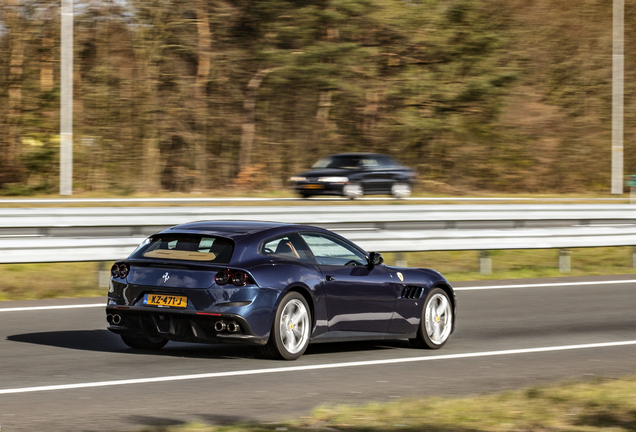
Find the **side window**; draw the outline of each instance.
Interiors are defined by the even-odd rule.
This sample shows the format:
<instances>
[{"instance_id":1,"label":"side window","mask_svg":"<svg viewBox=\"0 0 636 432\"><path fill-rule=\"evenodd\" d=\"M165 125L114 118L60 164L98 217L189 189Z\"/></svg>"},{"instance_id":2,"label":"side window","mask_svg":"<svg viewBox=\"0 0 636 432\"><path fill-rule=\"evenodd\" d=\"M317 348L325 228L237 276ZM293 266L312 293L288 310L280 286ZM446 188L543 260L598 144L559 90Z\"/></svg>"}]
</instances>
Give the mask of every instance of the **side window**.
<instances>
[{"instance_id":1,"label":"side window","mask_svg":"<svg viewBox=\"0 0 636 432\"><path fill-rule=\"evenodd\" d=\"M365 158L361 160L361 166L362 166L366 168L373 169L378 168L380 164L379 164L378 160L374 157L368 157L370 158Z\"/></svg>"},{"instance_id":2,"label":"side window","mask_svg":"<svg viewBox=\"0 0 636 432\"><path fill-rule=\"evenodd\" d=\"M297 234L291 234L273 238L262 242L260 248L259 253L263 255L272 256L280 258L297 260L309 263L315 264L313 257Z\"/></svg>"},{"instance_id":3,"label":"side window","mask_svg":"<svg viewBox=\"0 0 636 432\"><path fill-rule=\"evenodd\" d=\"M313 254L319 265L332 265L343 266L347 265L356 266L363 266L367 265L367 260L364 254L350 245L336 238L318 233L301 233L301 236L308 246Z\"/></svg>"},{"instance_id":4,"label":"side window","mask_svg":"<svg viewBox=\"0 0 636 432\"><path fill-rule=\"evenodd\" d=\"M378 158L380 167L384 169L398 168L399 164L389 157L387 156L381 156Z\"/></svg>"}]
</instances>

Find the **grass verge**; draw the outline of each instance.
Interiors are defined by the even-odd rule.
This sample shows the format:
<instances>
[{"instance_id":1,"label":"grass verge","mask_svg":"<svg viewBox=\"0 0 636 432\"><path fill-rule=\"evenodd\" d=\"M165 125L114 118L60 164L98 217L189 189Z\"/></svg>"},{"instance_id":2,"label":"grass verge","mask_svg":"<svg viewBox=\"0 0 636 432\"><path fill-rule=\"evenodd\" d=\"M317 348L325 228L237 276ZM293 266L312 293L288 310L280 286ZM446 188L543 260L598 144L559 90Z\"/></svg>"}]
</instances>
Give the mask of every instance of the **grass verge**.
<instances>
[{"instance_id":1,"label":"grass verge","mask_svg":"<svg viewBox=\"0 0 636 432\"><path fill-rule=\"evenodd\" d=\"M113 263L78 262L76 263L49 263L27 264L6 264L0 265L0 301L13 300L22 300L56 298L89 297L103 296L107 295L107 288L99 288L99 270L108 271Z\"/></svg>"},{"instance_id":2,"label":"grass verge","mask_svg":"<svg viewBox=\"0 0 636 432\"><path fill-rule=\"evenodd\" d=\"M469 195L452 195L427 191L413 193L411 198L425 198L421 201L392 200L390 195L375 195L365 196L363 200L351 200L336 196L328 196L303 199L290 188L280 190L243 192L234 190L209 190L186 193L175 193L167 192L151 194L145 193L134 193L123 197L119 194L103 192L75 192L72 197L62 197L56 194L40 194L29 196L0 196L0 208L45 207L118 207L191 206L289 206L340 205L399 205L426 204L433 205L472 204L575 204L599 204L604 203L625 204L630 202L630 194L615 195L596 193L568 194L504 194L487 191L474 192ZM125 199L168 199L181 198L185 199L220 198L244 199L261 198L275 200L266 202L259 201L193 202L130 202ZM28 200L60 200L86 199L121 199L121 202L63 202L33 203Z\"/></svg>"},{"instance_id":3,"label":"grass verge","mask_svg":"<svg viewBox=\"0 0 636 432\"><path fill-rule=\"evenodd\" d=\"M551 249L516 250L498 250L490 251L490 257L492 261L492 274L479 274L479 251L456 251L418 252L399 254L392 253L384 254L385 262L391 265L396 265L401 261L405 261L408 267L418 267L431 268L441 272L450 281L461 281L503 279L548 278L546 277L634 274L636 270L633 266L633 247L605 247L601 248L576 248L570 250L571 268L570 273L560 273L559 268L559 250Z\"/></svg>"},{"instance_id":4,"label":"grass verge","mask_svg":"<svg viewBox=\"0 0 636 432\"><path fill-rule=\"evenodd\" d=\"M560 273L558 267L558 250L510 250L492 251L490 255L492 262L492 274L484 275L479 273L479 251L469 251L417 252L401 254L388 253L384 255L386 264L393 265L405 260L408 267L432 268L439 271L452 282L478 280L541 278L565 276L582 276L636 274L636 268L632 267L632 259L633 247L609 247L607 248L580 248L571 250L571 273ZM0 301L52 298L106 296L107 287L99 287L99 270L108 271L112 263L85 262L81 263L11 264L0 265Z\"/></svg>"},{"instance_id":5,"label":"grass verge","mask_svg":"<svg viewBox=\"0 0 636 432\"><path fill-rule=\"evenodd\" d=\"M428 431L437 432L458 431L465 432L534 431L603 432L636 430L636 377L619 380L606 380L598 379L590 382L565 384L546 387L538 387L475 397L449 398L405 399L388 403L374 403L362 406L326 406L318 408L308 418L301 421L265 425L249 424L222 426L210 426L195 424L158 429L145 429L149 431L184 432L216 432L305 431L309 430L328 431L376 432L393 431Z\"/></svg>"}]
</instances>

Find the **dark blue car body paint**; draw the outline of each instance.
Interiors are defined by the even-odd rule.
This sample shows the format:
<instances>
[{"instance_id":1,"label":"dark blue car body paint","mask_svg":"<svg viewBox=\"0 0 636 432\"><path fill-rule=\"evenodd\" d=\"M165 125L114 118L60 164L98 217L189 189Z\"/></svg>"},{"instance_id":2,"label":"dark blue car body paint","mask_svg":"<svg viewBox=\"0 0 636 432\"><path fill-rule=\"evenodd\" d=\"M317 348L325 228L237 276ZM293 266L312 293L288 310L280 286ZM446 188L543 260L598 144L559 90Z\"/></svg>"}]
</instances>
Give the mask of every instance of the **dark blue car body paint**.
<instances>
[{"instance_id":1,"label":"dark blue car body paint","mask_svg":"<svg viewBox=\"0 0 636 432\"><path fill-rule=\"evenodd\" d=\"M441 286L447 293L456 311L456 299L450 283L440 274L434 270L390 267L382 264L374 266L333 266L263 255L259 251L260 243L281 235L299 232L316 232L336 237L368 254L344 238L327 230L310 226L257 222L199 222L173 227L156 234L197 234L218 236L234 241L234 251L228 265L160 259L128 259L117 263L128 263L131 272L123 279L112 276L107 308L107 314L118 313L123 317L119 325L111 324L108 329L119 334L135 336L160 336L172 340L209 343L232 342L264 345L268 340L277 308L283 295L291 290L297 291L307 298L313 322L311 342L349 340L415 338L422 315L424 301L432 288ZM184 295L189 300L186 308L167 308L144 305L143 301L146 294ZM214 278L218 271L229 270L245 271L252 279L246 286L217 285ZM241 332L234 334L224 334L214 331L214 323L219 320L234 320L241 325ZM403 298L401 293L410 288L422 288L419 298Z\"/></svg>"}]
</instances>

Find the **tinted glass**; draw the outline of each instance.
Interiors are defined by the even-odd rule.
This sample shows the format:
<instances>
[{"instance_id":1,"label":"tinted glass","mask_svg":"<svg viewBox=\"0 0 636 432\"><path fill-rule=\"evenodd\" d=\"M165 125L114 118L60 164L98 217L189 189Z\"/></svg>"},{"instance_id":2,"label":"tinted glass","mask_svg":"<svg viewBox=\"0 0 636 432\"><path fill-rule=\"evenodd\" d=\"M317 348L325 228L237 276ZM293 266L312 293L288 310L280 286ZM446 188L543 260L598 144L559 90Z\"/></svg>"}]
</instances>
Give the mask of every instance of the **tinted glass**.
<instances>
[{"instance_id":1,"label":"tinted glass","mask_svg":"<svg viewBox=\"0 0 636 432\"><path fill-rule=\"evenodd\" d=\"M401 166L395 161L391 158L387 156L380 156L378 159L380 167L383 168L397 168Z\"/></svg>"},{"instance_id":2,"label":"tinted glass","mask_svg":"<svg viewBox=\"0 0 636 432\"><path fill-rule=\"evenodd\" d=\"M367 260L364 254L350 245L336 238L317 233L301 233L302 238L304 239L314 256L319 265L367 265Z\"/></svg>"},{"instance_id":3,"label":"tinted glass","mask_svg":"<svg viewBox=\"0 0 636 432\"><path fill-rule=\"evenodd\" d=\"M229 263L234 249L234 244L231 240L219 237L200 235L163 235L159 236L154 236L148 239L131 254L130 258L137 259L149 258L152 259L162 259L189 261L200 261L223 264Z\"/></svg>"},{"instance_id":4,"label":"tinted glass","mask_svg":"<svg viewBox=\"0 0 636 432\"><path fill-rule=\"evenodd\" d=\"M360 156L337 156L321 159L311 167L315 169L324 168L349 169L355 169L360 166L361 158Z\"/></svg>"},{"instance_id":5,"label":"tinted glass","mask_svg":"<svg viewBox=\"0 0 636 432\"><path fill-rule=\"evenodd\" d=\"M285 259L299 260L301 261L315 264L315 261L307 247L297 234L290 234L267 240L262 243L260 247L259 254Z\"/></svg>"},{"instance_id":6,"label":"tinted glass","mask_svg":"<svg viewBox=\"0 0 636 432\"><path fill-rule=\"evenodd\" d=\"M362 159L360 165L368 169L375 169L379 168L380 164L377 157L367 157Z\"/></svg>"}]
</instances>

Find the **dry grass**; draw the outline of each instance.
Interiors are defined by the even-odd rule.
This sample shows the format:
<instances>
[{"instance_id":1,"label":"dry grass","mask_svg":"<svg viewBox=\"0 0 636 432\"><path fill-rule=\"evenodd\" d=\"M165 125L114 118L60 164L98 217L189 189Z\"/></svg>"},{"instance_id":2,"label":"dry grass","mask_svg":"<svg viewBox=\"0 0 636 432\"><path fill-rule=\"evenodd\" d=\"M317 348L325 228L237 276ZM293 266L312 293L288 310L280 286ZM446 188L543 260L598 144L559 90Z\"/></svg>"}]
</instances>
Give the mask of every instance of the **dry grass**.
<instances>
[{"instance_id":1,"label":"dry grass","mask_svg":"<svg viewBox=\"0 0 636 432\"><path fill-rule=\"evenodd\" d=\"M533 431L541 430L562 431L633 431L636 426L636 379L600 382L581 383L500 393L495 395L454 399L428 398L382 404L372 404L362 407L335 407L317 409L313 416L314 420L337 429L356 431L418 430L435 431Z\"/></svg>"},{"instance_id":2,"label":"dry grass","mask_svg":"<svg viewBox=\"0 0 636 432\"><path fill-rule=\"evenodd\" d=\"M597 204L605 202L618 203L629 203L629 193L621 195L613 195L601 193L569 194L503 194L499 192L480 190L466 194L448 193L446 184L440 183L431 188L431 181L420 181L411 197L427 199L419 201L387 200L388 195L367 196L364 200L353 201L335 196L328 196L319 198L301 199L293 190L285 188L274 191L257 191L237 193L233 190L209 190L186 193L167 192L154 194L136 193L123 197L116 193L77 192L71 197L61 197L55 194L20 197L0 197L0 208L47 207L106 207L191 206L262 206L297 205L301 206L312 205L372 205L376 204L395 205L426 204L450 204L503 203L498 199L505 198L505 204L527 204L531 203L554 204L574 203L583 204ZM183 198L187 199L216 198L248 199L257 198L280 200L265 202L236 201L216 202L130 202L125 200L139 198L168 199ZM43 200L64 199L121 199L121 202L95 203L88 202L72 203L57 202L47 203L39 203L19 202L19 200L30 200L39 199ZM474 201L464 201L467 199L474 199Z\"/></svg>"},{"instance_id":3,"label":"dry grass","mask_svg":"<svg viewBox=\"0 0 636 432\"><path fill-rule=\"evenodd\" d=\"M108 288L98 288L98 272L101 263L89 262L83 263L54 263L32 264L8 264L0 265L0 300L19 300L53 298L86 297L105 296ZM109 270L112 263L103 263L101 269Z\"/></svg>"},{"instance_id":4,"label":"dry grass","mask_svg":"<svg viewBox=\"0 0 636 432\"><path fill-rule=\"evenodd\" d=\"M551 249L527 250L507 250L491 251L490 256L492 260L492 274L486 275L479 274L479 251L458 251L418 252L402 254L389 253L384 255L386 262L391 265L395 264L399 260L406 260L408 267L417 267L432 268L439 271L451 281L461 281L499 279L517 279L568 276L584 276L629 274L636 273L636 268L632 267L632 255L633 249L629 247L608 247L604 248L580 248L571 250L571 273L560 273L558 266L559 251Z\"/></svg>"},{"instance_id":5,"label":"dry grass","mask_svg":"<svg viewBox=\"0 0 636 432\"><path fill-rule=\"evenodd\" d=\"M420 398L388 403L374 403L363 406L327 406L316 409L309 419L299 422L261 425L255 424L234 425L219 427L197 424L161 429L166 432L206 432L309 431L333 431L370 432L399 431L414 432L418 431L445 432L455 431L466 432L544 431L565 432L612 432L636 430L636 378L629 379L565 384L547 387L533 388L483 396L446 399L440 398ZM151 432L158 429L146 429Z\"/></svg>"},{"instance_id":6,"label":"dry grass","mask_svg":"<svg viewBox=\"0 0 636 432\"><path fill-rule=\"evenodd\" d=\"M560 273L558 267L558 250L525 250L491 251L493 273L485 276L479 273L479 251L469 251L420 252L401 254L388 253L384 255L386 264L393 265L399 260L406 260L408 267L417 267L432 268L442 273L450 282L477 280L541 278L549 277L636 274L636 268L632 267L632 247L617 247L613 248L583 248L571 250L572 271L568 273ZM98 287L98 273L100 262L79 263L13 264L0 265L0 300L13 300L102 296L106 295L107 289ZM103 263L101 268L107 271L112 263Z\"/></svg>"}]
</instances>

